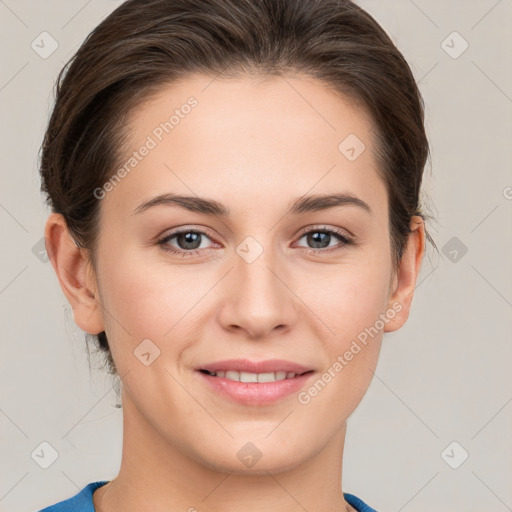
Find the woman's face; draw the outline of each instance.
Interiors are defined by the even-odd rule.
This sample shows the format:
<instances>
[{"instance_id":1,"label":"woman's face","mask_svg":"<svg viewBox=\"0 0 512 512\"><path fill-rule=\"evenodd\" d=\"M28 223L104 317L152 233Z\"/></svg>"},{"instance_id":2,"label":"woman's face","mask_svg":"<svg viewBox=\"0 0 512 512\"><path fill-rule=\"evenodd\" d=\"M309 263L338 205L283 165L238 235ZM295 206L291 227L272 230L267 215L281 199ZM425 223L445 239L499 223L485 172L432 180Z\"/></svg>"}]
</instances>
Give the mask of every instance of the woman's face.
<instances>
[{"instance_id":1,"label":"woman's face","mask_svg":"<svg viewBox=\"0 0 512 512\"><path fill-rule=\"evenodd\" d=\"M397 283L392 267L386 188L377 173L371 120L350 99L342 99L319 82L308 78L272 78L265 82L249 78L228 80L196 75L165 89L130 115L130 140L118 178L99 191L101 214L96 288L102 306L101 317L122 382L123 404L147 439L158 439L179 452L210 467L234 471L283 470L311 457L339 437L349 416L365 394L377 362L383 331L397 330L406 320L409 304L401 304L393 294ZM290 383L266 384L237 384L221 376L207 376L199 370L224 360L266 361L274 359L287 361L312 372ZM353 196L357 201L316 201L327 195ZM170 200L142 205L167 193ZM225 215L205 202L222 205Z\"/></svg>"}]
</instances>

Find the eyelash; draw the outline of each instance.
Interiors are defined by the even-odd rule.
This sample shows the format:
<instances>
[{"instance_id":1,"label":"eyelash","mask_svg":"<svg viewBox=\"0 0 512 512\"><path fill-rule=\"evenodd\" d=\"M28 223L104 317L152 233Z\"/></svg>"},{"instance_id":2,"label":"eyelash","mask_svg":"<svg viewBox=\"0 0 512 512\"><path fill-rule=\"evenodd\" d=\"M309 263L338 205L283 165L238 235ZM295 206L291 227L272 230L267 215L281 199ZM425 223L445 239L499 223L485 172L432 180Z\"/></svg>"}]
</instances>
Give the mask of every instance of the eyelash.
<instances>
[{"instance_id":1,"label":"eyelash","mask_svg":"<svg viewBox=\"0 0 512 512\"><path fill-rule=\"evenodd\" d=\"M302 248L310 253L317 254L335 251L349 245L355 245L355 241L347 236L341 231L334 229L315 228L300 232L299 239L310 233L324 233L334 235L341 241L341 245L327 249L316 249L304 247ZM201 234L211 239L208 233L199 229L187 229L189 228L175 231L158 240L157 244L161 246L163 250L172 254L182 255L184 257L192 256L199 253L201 249L189 250L191 251L171 249L167 244L170 240L183 233L192 233Z\"/></svg>"}]
</instances>

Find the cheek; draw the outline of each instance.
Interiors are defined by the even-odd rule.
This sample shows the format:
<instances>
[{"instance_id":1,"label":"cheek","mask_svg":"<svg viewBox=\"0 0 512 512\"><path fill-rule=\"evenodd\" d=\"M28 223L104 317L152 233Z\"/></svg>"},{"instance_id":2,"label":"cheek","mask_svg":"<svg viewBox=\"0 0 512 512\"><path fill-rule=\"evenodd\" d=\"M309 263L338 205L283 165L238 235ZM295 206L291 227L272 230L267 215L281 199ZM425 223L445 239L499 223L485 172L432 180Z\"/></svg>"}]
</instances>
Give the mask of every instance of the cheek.
<instances>
[{"instance_id":1,"label":"cheek","mask_svg":"<svg viewBox=\"0 0 512 512\"><path fill-rule=\"evenodd\" d=\"M193 271L192 267L178 266L174 270L160 264L144 264L141 255L132 258L125 256L114 261L104 264L101 281L106 309L104 316L110 344L117 365L121 368L123 364L122 359L130 356L143 340L150 339L162 353L168 352L171 348L177 355L194 336L188 330L197 318L202 306L201 298L207 293L210 281L202 274Z\"/></svg>"},{"instance_id":2,"label":"cheek","mask_svg":"<svg viewBox=\"0 0 512 512\"><path fill-rule=\"evenodd\" d=\"M168 354L167 360L177 360L185 348L201 337L200 326L207 322L210 314L223 306L214 297L226 283L218 283L224 271L219 267L183 263L169 264L162 258L149 258L139 251L111 246L105 250L121 256L114 258L104 258L101 275L102 293L105 297L106 311L104 315L110 344L117 366L122 367L122 357L133 356L133 352L143 340L150 339L160 351ZM386 303L389 263L376 249L368 246L346 254L341 263L327 264L309 262L305 265L290 266L284 273L292 291L288 297L301 310L295 328L316 326L316 336L332 360L349 349L351 342L375 324ZM357 359L362 362L370 356L368 349ZM217 283L217 291L211 288ZM234 294L228 294L233 300ZM116 350L119 345L123 350Z\"/></svg>"},{"instance_id":3,"label":"cheek","mask_svg":"<svg viewBox=\"0 0 512 512\"><path fill-rule=\"evenodd\" d=\"M312 304L311 309L319 312L322 335L322 347L326 354L323 366L316 381L299 396L299 402L312 409L327 424L332 421L334 415L339 421L338 427L354 411L369 387L378 361L382 339L382 328L380 315L385 312L386 300L387 280L378 270L364 267L365 271L355 272L355 267L351 267L354 272L347 272L340 276L331 279L324 294L317 293L309 296L308 300Z\"/></svg>"},{"instance_id":4,"label":"cheek","mask_svg":"<svg viewBox=\"0 0 512 512\"><path fill-rule=\"evenodd\" d=\"M343 264L333 265L315 278L311 275L303 281L298 275L297 286L297 294L311 310L315 312L322 325L329 327L324 332L337 341L337 345L341 348L346 342L355 337L366 328L373 326L379 318L380 313L384 313L388 298L390 274L389 262L378 257L372 258L361 251L346 259Z\"/></svg>"},{"instance_id":5,"label":"cheek","mask_svg":"<svg viewBox=\"0 0 512 512\"><path fill-rule=\"evenodd\" d=\"M324 374L329 390L322 394L325 406L329 409L329 403L335 404L336 410L343 409L347 412L355 408L366 391L371 381L378 359L381 346L383 326L382 315L386 313L390 273L390 260L381 257L376 250L374 254L361 251L353 258L346 258L346 264L333 266L328 275L324 275L323 286L309 287L309 295L304 287L303 298L321 320L322 340L326 355Z\"/></svg>"}]
</instances>

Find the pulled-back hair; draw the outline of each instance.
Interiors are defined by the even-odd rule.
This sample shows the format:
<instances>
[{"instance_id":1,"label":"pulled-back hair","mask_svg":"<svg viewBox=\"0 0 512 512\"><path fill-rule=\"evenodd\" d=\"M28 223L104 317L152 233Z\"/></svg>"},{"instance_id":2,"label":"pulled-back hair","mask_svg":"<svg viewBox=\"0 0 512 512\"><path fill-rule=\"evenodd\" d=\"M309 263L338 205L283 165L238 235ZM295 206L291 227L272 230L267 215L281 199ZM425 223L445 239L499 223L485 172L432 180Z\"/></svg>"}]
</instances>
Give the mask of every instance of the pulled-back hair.
<instances>
[{"instance_id":1,"label":"pulled-back hair","mask_svg":"<svg viewBox=\"0 0 512 512\"><path fill-rule=\"evenodd\" d=\"M320 80L328 87L351 99L371 116L377 136L378 173L386 186L388 196L390 244L395 269L400 261L409 235L411 216L428 217L420 209L420 187L429 149L424 127L423 101L409 66L388 35L368 13L349 0L128 0L117 8L92 31L76 53L61 71L56 82L56 100L42 146L40 171L43 191L53 212L62 214L77 246L87 249L96 267L100 203L93 191L108 181L122 160L122 147L127 135L126 120L135 107L165 86L194 73L203 73L220 77L304 75ZM110 373L117 374L106 335L103 331L95 338L101 350L105 351ZM427 239L436 246L427 231Z\"/></svg>"}]
</instances>

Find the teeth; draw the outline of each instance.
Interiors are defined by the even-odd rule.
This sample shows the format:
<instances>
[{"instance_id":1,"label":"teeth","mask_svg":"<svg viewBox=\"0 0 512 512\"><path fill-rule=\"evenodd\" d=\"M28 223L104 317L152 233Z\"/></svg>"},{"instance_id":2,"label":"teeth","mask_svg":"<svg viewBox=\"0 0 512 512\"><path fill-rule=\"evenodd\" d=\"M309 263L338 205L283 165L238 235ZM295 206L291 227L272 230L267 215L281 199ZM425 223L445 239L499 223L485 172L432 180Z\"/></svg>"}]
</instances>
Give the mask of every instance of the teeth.
<instances>
[{"instance_id":1,"label":"teeth","mask_svg":"<svg viewBox=\"0 0 512 512\"><path fill-rule=\"evenodd\" d=\"M265 373L256 373L232 371L225 371L209 372L210 375L219 377L223 377L230 380L248 383L261 382L272 382L294 378L297 374L294 372L281 371Z\"/></svg>"},{"instance_id":2,"label":"teeth","mask_svg":"<svg viewBox=\"0 0 512 512\"><path fill-rule=\"evenodd\" d=\"M236 371L226 371L225 378L227 378L229 380L236 380L240 381L240 373Z\"/></svg>"},{"instance_id":3,"label":"teeth","mask_svg":"<svg viewBox=\"0 0 512 512\"><path fill-rule=\"evenodd\" d=\"M239 380L242 382L258 382L258 374L247 372L243 372L242 370L239 375Z\"/></svg>"}]
</instances>

